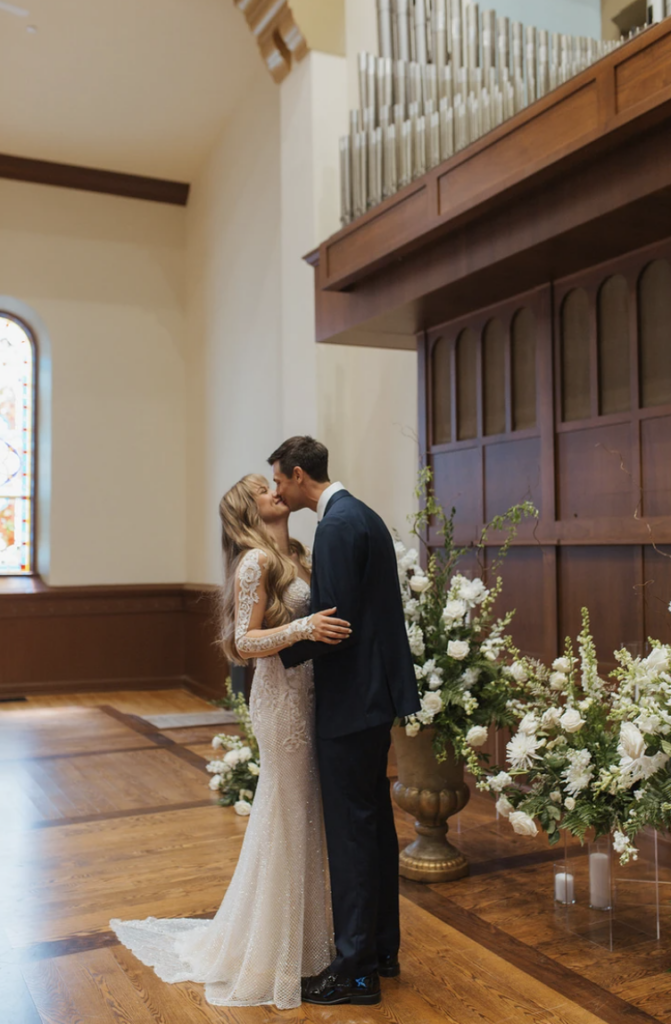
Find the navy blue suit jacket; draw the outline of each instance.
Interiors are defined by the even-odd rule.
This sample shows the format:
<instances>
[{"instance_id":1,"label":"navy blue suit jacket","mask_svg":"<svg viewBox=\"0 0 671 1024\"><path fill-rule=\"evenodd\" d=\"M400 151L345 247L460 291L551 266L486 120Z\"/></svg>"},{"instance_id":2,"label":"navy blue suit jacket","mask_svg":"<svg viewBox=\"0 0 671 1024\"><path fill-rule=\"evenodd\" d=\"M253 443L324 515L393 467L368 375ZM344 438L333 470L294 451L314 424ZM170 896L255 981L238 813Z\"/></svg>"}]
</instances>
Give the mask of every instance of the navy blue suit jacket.
<instances>
[{"instance_id":1,"label":"navy blue suit jacket","mask_svg":"<svg viewBox=\"0 0 671 1024\"><path fill-rule=\"evenodd\" d=\"M420 708L415 674L406 632L395 550L388 528L376 513L344 489L331 497L315 536L311 593L312 613L336 607L336 617L350 621L353 635L336 646L303 640L280 654L285 667L290 668L310 659L314 661L317 734L325 738L335 738L367 729L416 712Z\"/></svg>"}]
</instances>

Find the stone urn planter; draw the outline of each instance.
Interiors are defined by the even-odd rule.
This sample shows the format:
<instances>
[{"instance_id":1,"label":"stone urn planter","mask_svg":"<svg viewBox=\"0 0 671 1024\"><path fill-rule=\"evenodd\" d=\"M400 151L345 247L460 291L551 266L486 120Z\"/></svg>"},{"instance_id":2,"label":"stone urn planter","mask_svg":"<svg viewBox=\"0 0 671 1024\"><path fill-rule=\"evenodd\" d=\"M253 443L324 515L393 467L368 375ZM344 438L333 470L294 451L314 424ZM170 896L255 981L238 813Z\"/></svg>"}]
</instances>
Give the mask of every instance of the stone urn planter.
<instances>
[{"instance_id":1,"label":"stone urn planter","mask_svg":"<svg viewBox=\"0 0 671 1024\"><path fill-rule=\"evenodd\" d=\"M464 780L464 764L455 758L453 751L449 749L446 761L438 764L433 749L434 729L423 729L416 737L408 737L403 727L395 727L392 731L398 769L398 779L393 788L393 797L400 807L414 816L417 839L400 853L400 873L403 877L424 883L454 881L469 874L469 862L447 840L448 818L462 810L470 799L470 791Z\"/></svg>"}]
</instances>

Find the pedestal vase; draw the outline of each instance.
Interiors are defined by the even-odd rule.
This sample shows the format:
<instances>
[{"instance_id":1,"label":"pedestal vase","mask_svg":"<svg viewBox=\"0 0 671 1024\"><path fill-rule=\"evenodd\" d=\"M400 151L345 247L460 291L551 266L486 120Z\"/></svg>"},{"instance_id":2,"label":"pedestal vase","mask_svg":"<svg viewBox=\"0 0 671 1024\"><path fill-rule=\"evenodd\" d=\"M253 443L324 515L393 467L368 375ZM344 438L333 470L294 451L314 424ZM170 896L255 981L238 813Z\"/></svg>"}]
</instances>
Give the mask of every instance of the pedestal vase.
<instances>
[{"instance_id":1,"label":"pedestal vase","mask_svg":"<svg viewBox=\"0 0 671 1024\"><path fill-rule=\"evenodd\" d=\"M424 729L416 737L409 737L401 726L393 730L393 740L397 759L398 779L393 788L394 799L401 808L414 816L417 838L400 853L400 873L402 877L425 883L453 881L469 874L469 864L464 856L447 841L448 818L460 812L466 806L471 793L464 779L464 766L449 748L445 762L438 762L433 750L434 729Z\"/></svg>"}]
</instances>

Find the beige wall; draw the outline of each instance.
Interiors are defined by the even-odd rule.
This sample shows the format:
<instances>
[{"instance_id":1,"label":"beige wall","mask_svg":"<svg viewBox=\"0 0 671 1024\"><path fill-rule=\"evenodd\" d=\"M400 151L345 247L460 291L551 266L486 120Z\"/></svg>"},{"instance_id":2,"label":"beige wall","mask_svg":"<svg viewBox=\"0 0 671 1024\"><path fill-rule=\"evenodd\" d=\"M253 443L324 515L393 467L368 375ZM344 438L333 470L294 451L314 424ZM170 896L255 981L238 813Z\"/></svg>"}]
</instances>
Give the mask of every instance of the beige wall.
<instances>
[{"instance_id":1,"label":"beige wall","mask_svg":"<svg viewBox=\"0 0 671 1024\"><path fill-rule=\"evenodd\" d=\"M187 214L187 277L189 349L187 383L187 579L196 583L221 582L218 507L221 494L247 472L266 472L265 460L281 434L280 141L279 91L259 60L245 100L225 126L202 171L193 184Z\"/></svg>"},{"instance_id":2,"label":"beige wall","mask_svg":"<svg viewBox=\"0 0 671 1024\"><path fill-rule=\"evenodd\" d=\"M3 292L35 312L38 332L40 319L51 341L52 387L51 442L51 504L47 555L43 542L41 567L53 585L182 581L185 573L185 464L183 387L186 344L184 325L184 209L29 184L0 181L0 276Z\"/></svg>"}]
</instances>

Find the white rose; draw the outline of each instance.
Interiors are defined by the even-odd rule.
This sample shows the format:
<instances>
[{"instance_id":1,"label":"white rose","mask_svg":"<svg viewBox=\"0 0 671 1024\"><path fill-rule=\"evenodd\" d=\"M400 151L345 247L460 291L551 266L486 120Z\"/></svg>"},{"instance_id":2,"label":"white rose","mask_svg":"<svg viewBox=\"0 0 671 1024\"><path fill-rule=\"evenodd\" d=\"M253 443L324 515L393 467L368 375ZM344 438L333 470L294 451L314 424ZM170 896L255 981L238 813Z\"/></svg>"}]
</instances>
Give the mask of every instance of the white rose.
<instances>
[{"instance_id":1,"label":"white rose","mask_svg":"<svg viewBox=\"0 0 671 1024\"><path fill-rule=\"evenodd\" d=\"M476 747L482 746L486 741L488 737L488 730L483 726L472 726L466 735L466 740L471 746Z\"/></svg>"},{"instance_id":2,"label":"white rose","mask_svg":"<svg viewBox=\"0 0 671 1024\"><path fill-rule=\"evenodd\" d=\"M550 799L553 803L557 803L557 804L561 803L562 799L562 795L560 791L555 791L550 794Z\"/></svg>"},{"instance_id":3,"label":"white rose","mask_svg":"<svg viewBox=\"0 0 671 1024\"><path fill-rule=\"evenodd\" d=\"M470 649L470 645L468 641L453 640L448 642L447 652L449 656L458 661L464 660L468 656Z\"/></svg>"},{"instance_id":4,"label":"white rose","mask_svg":"<svg viewBox=\"0 0 671 1024\"><path fill-rule=\"evenodd\" d=\"M220 785L222 781L222 775L214 775L209 782L209 788L214 791L219 789Z\"/></svg>"},{"instance_id":5,"label":"white rose","mask_svg":"<svg viewBox=\"0 0 671 1024\"><path fill-rule=\"evenodd\" d=\"M236 767L238 763L239 755L239 751L236 749L232 749L227 752L223 760L226 765L232 768Z\"/></svg>"},{"instance_id":6,"label":"white rose","mask_svg":"<svg viewBox=\"0 0 671 1024\"><path fill-rule=\"evenodd\" d=\"M509 669L509 674L517 683L525 683L528 679L528 674L524 666L519 662L514 662Z\"/></svg>"},{"instance_id":7,"label":"white rose","mask_svg":"<svg viewBox=\"0 0 671 1024\"><path fill-rule=\"evenodd\" d=\"M551 673L549 680L550 689L557 691L563 691L568 683L567 675L559 671L555 671Z\"/></svg>"},{"instance_id":8,"label":"white rose","mask_svg":"<svg viewBox=\"0 0 671 1024\"><path fill-rule=\"evenodd\" d=\"M576 708L570 707L561 715L560 724L564 731L568 733L576 733L584 726L585 722Z\"/></svg>"},{"instance_id":9,"label":"white rose","mask_svg":"<svg viewBox=\"0 0 671 1024\"><path fill-rule=\"evenodd\" d=\"M212 747L217 750L223 746L221 736L215 736L212 740Z\"/></svg>"},{"instance_id":10,"label":"white rose","mask_svg":"<svg viewBox=\"0 0 671 1024\"><path fill-rule=\"evenodd\" d=\"M256 762L250 761L247 765L247 769L252 776L258 776L260 773L260 767Z\"/></svg>"},{"instance_id":11,"label":"white rose","mask_svg":"<svg viewBox=\"0 0 671 1024\"><path fill-rule=\"evenodd\" d=\"M447 626L451 626L456 622L461 622L469 609L464 600L453 599L447 601L442 614L442 618Z\"/></svg>"},{"instance_id":12,"label":"white rose","mask_svg":"<svg viewBox=\"0 0 671 1024\"><path fill-rule=\"evenodd\" d=\"M405 729L407 736L411 737L415 737L420 731L421 727L419 722L415 721L406 724Z\"/></svg>"},{"instance_id":13,"label":"white rose","mask_svg":"<svg viewBox=\"0 0 671 1024\"><path fill-rule=\"evenodd\" d=\"M520 811L514 811L509 814L509 820L513 828L516 833L524 836L535 837L538 833L537 827L533 819L527 813Z\"/></svg>"},{"instance_id":14,"label":"white rose","mask_svg":"<svg viewBox=\"0 0 671 1024\"><path fill-rule=\"evenodd\" d=\"M576 801L574 797L568 796L564 801L566 809L569 811L573 811L576 805Z\"/></svg>"},{"instance_id":15,"label":"white rose","mask_svg":"<svg viewBox=\"0 0 671 1024\"><path fill-rule=\"evenodd\" d=\"M562 714L561 710L555 707L551 707L546 710L543 715L541 721L541 725L544 730L551 730L559 727Z\"/></svg>"},{"instance_id":16,"label":"white rose","mask_svg":"<svg viewBox=\"0 0 671 1024\"><path fill-rule=\"evenodd\" d=\"M414 666L415 676L417 681L421 681L424 677L424 673L422 667L416 664Z\"/></svg>"},{"instance_id":17,"label":"white rose","mask_svg":"<svg viewBox=\"0 0 671 1024\"><path fill-rule=\"evenodd\" d=\"M552 665L552 669L556 672L563 674L568 674L571 670L571 662L569 658L564 656L565 657L556 658Z\"/></svg>"},{"instance_id":18,"label":"white rose","mask_svg":"<svg viewBox=\"0 0 671 1024\"><path fill-rule=\"evenodd\" d=\"M443 701L439 694L435 692L428 692L421 698L421 703L422 711L434 717L443 709Z\"/></svg>"},{"instance_id":19,"label":"white rose","mask_svg":"<svg viewBox=\"0 0 671 1024\"><path fill-rule=\"evenodd\" d=\"M425 593L431 586L431 580L425 576L415 574L410 579L410 587L413 592L419 594Z\"/></svg>"},{"instance_id":20,"label":"white rose","mask_svg":"<svg viewBox=\"0 0 671 1024\"><path fill-rule=\"evenodd\" d=\"M539 722L534 713L530 712L525 714L518 726L518 731L525 734L535 734L538 730L539 726Z\"/></svg>"},{"instance_id":21,"label":"white rose","mask_svg":"<svg viewBox=\"0 0 671 1024\"><path fill-rule=\"evenodd\" d=\"M239 799L241 800L252 801L254 796L254 792L246 789L239 790Z\"/></svg>"},{"instance_id":22,"label":"white rose","mask_svg":"<svg viewBox=\"0 0 671 1024\"><path fill-rule=\"evenodd\" d=\"M438 690L441 688L443 681L441 677L437 673L433 673L429 678L428 683L429 689L432 691Z\"/></svg>"},{"instance_id":23,"label":"white rose","mask_svg":"<svg viewBox=\"0 0 671 1024\"><path fill-rule=\"evenodd\" d=\"M646 745L644 737L637 727L632 722L623 722L620 731L620 742L621 752L633 760L639 759L644 752Z\"/></svg>"},{"instance_id":24,"label":"white rose","mask_svg":"<svg viewBox=\"0 0 671 1024\"><path fill-rule=\"evenodd\" d=\"M244 800L238 800L234 805L234 809L237 814L241 816L249 816L252 809L252 805L248 801Z\"/></svg>"},{"instance_id":25,"label":"white rose","mask_svg":"<svg viewBox=\"0 0 671 1024\"><path fill-rule=\"evenodd\" d=\"M495 792L500 792L507 786L512 784L512 777L506 772L502 771L490 779L489 782L490 789Z\"/></svg>"},{"instance_id":26,"label":"white rose","mask_svg":"<svg viewBox=\"0 0 671 1024\"><path fill-rule=\"evenodd\" d=\"M253 755L252 751L249 747L245 746L238 750L238 762L242 764L252 759Z\"/></svg>"},{"instance_id":27,"label":"white rose","mask_svg":"<svg viewBox=\"0 0 671 1024\"><path fill-rule=\"evenodd\" d=\"M502 794L496 802L496 811L503 817L508 818L510 814L514 811L514 805Z\"/></svg>"}]
</instances>

